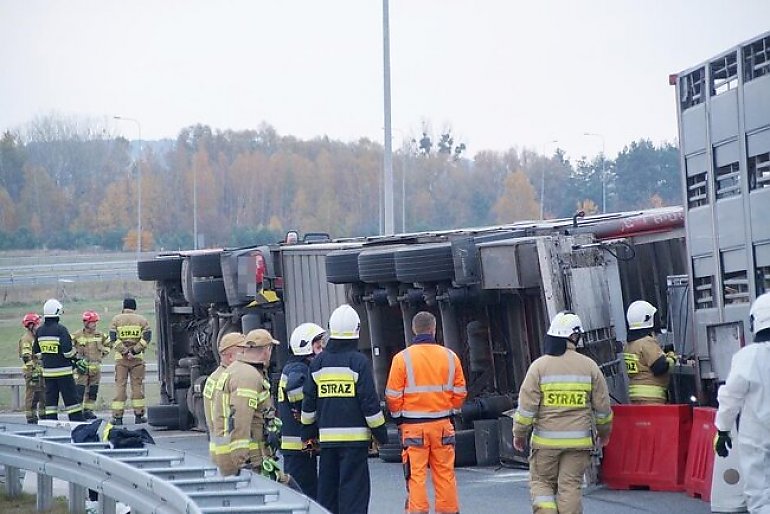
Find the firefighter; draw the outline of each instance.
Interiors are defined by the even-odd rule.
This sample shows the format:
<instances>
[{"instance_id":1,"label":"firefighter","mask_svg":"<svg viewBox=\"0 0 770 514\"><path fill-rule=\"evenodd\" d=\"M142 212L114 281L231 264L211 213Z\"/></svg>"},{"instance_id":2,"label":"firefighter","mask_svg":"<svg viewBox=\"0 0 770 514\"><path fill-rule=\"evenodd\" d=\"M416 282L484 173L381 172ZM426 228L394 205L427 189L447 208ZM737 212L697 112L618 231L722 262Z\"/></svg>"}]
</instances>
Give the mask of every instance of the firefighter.
<instances>
[{"instance_id":1,"label":"firefighter","mask_svg":"<svg viewBox=\"0 0 770 514\"><path fill-rule=\"evenodd\" d=\"M73 342L79 359L86 361L87 365L87 371L83 373L77 373L76 388L78 396L83 402L83 413L85 419L96 419L95 411L101 373L101 361L110 351L109 337L95 328L100 318L97 312L91 311L85 311L82 316L83 328L72 335Z\"/></svg>"},{"instance_id":2,"label":"firefighter","mask_svg":"<svg viewBox=\"0 0 770 514\"><path fill-rule=\"evenodd\" d=\"M111 422L115 425L122 425L127 395L127 384L130 376L131 388L131 403L135 416L135 424L143 423L147 421L144 415L145 405L143 382L145 374L144 352L151 340L151 330L145 317L136 313L136 300L132 298L126 298L123 302L123 311L112 318L109 329L110 340L115 351L115 371L116 393L112 405L113 416Z\"/></svg>"},{"instance_id":3,"label":"firefighter","mask_svg":"<svg viewBox=\"0 0 770 514\"><path fill-rule=\"evenodd\" d=\"M229 398L224 390L227 382L228 374L226 370L234 361L245 336L238 332L231 332L221 338L218 349L220 358L219 367L207 378L203 391L205 417L209 435L209 449L212 460L218 468L221 475L226 476L235 474L238 470L233 465L230 456L230 435L226 405L229 405Z\"/></svg>"},{"instance_id":4,"label":"firefighter","mask_svg":"<svg viewBox=\"0 0 770 514\"><path fill-rule=\"evenodd\" d=\"M57 419L59 396L63 399L65 411L70 421L83 421L82 403L77 396L73 374L73 367L77 367L78 371L86 371L86 362L76 359L76 351L73 347L70 333L65 326L59 323L59 319L64 310L62 305L57 299L50 299L45 302L43 309L44 323L37 329L33 346L33 353L41 355L45 385L45 419Z\"/></svg>"},{"instance_id":5,"label":"firefighter","mask_svg":"<svg viewBox=\"0 0 770 514\"><path fill-rule=\"evenodd\" d=\"M460 360L454 352L436 342L436 319L433 314L423 311L417 313L412 320L412 330L415 335L412 343L393 358L385 392L387 405L392 417L399 426L403 450L402 459L407 485L408 496L405 511L410 514L429 512L429 503L426 490L427 470L430 466L435 495L435 513L440 514L459 513L459 506L454 467L455 455L455 430L450 420L453 413L458 412L467 394L465 380Z\"/></svg>"},{"instance_id":6,"label":"firefighter","mask_svg":"<svg viewBox=\"0 0 770 514\"><path fill-rule=\"evenodd\" d=\"M227 412L223 413L224 418L233 421L229 427L230 434L229 457L236 473L241 469L249 469L266 477L284 483L289 483L289 477L278 468L274 453L267 445L268 435L272 439L271 443L276 447L280 444L275 440L277 426L267 373L273 346L281 343L272 338L271 334L265 329L256 329L249 332L237 346L240 350L235 361L224 371L228 375L223 392L229 399Z\"/></svg>"},{"instance_id":7,"label":"firefighter","mask_svg":"<svg viewBox=\"0 0 770 514\"><path fill-rule=\"evenodd\" d=\"M739 424L737 442L740 451L741 476L745 482L744 491L750 513L770 513L770 476L767 471L770 458L770 405L767 400L770 389L770 377L767 371L770 364L770 301L770 292L756 298L750 309L749 321L754 343L744 346L733 356L730 370L726 382L718 391L719 408L714 422L718 431L714 441L715 450L720 457L727 457L732 446L730 431ZM740 413L740 423L736 422Z\"/></svg>"},{"instance_id":8,"label":"firefighter","mask_svg":"<svg viewBox=\"0 0 770 514\"><path fill-rule=\"evenodd\" d=\"M367 514L370 495L370 481L368 465L369 439L373 435L381 445L388 443L384 416L380 408L370 363L357 349L360 327L360 318L353 308L345 304L334 310L329 319L329 339L324 350L311 362L309 371L311 378L304 384L301 417L303 428L303 444L310 445L317 435L320 446L318 500L321 505L334 514Z\"/></svg>"},{"instance_id":9,"label":"firefighter","mask_svg":"<svg viewBox=\"0 0 770 514\"><path fill-rule=\"evenodd\" d=\"M284 460L284 471L294 478L306 496L316 499L318 478L316 453L314 446L304 451L301 437L302 427L300 420L301 407L303 396L303 387L309 376L309 364L314 357L322 351L325 330L315 323L302 323L292 332L289 344L291 353L282 371L278 386L277 397L278 412L282 427L281 448Z\"/></svg>"},{"instance_id":10,"label":"firefighter","mask_svg":"<svg viewBox=\"0 0 770 514\"><path fill-rule=\"evenodd\" d=\"M22 324L25 330L18 343L19 356L23 362L22 370L25 382L25 414L27 423L34 424L45 415L43 369L37 356L33 351L33 346L35 338L35 332L40 324L41 318L37 313L28 313L23 317Z\"/></svg>"},{"instance_id":11,"label":"firefighter","mask_svg":"<svg viewBox=\"0 0 770 514\"><path fill-rule=\"evenodd\" d=\"M667 393L670 376L670 370L676 365L676 355L672 352L664 353L653 333L654 321L654 316L657 310L654 306L645 301L638 300L632 303L627 310L628 332L627 343L624 347L623 352L627 372L629 379L629 399L634 404L665 404L667 399Z\"/></svg>"},{"instance_id":12,"label":"firefighter","mask_svg":"<svg viewBox=\"0 0 770 514\"><path fill-rule=\"evenodd\" d=\"M573 313L561 312L553 318L544 341L545 354L533 362L527 372L519 392L518 406L514 416L513 445L517 451L524 451L527 436L532 429L530 444L530 488L533 512L537 514L554 513L577 514L582 512L581 489L584 473L590 464L591 451L595 443L604 447L609 441L612 418L609 395L605 379L596 363L591 359L576 352L576 345L582 336L583 331L581 319ZM592 428L595 423L598 439L594 441Z\"/></svg>"}]
</instances>

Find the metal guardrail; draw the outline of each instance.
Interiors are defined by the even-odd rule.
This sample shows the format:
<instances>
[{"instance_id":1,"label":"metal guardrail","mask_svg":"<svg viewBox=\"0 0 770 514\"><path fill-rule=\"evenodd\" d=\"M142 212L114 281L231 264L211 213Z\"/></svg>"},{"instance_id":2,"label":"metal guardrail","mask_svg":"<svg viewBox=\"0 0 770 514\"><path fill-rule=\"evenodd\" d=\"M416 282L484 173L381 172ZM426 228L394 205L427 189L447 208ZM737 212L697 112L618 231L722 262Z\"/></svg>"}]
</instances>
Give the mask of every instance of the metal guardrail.
<instances>
[{"instance_id":1,"label":"metal guardrail","mask_svg":"<svg viewBox=\"0 0 770 514\"><path fill-rule=\"evenodd\" d=\"M11 402L13 410L19 410L22 406L22 391L25 383L21 366L16 367L0 367L0 387L11 387ZM158 366L156 362L146 363L144 384L154 384L159 383L158 370ZM100 384L115 384L115 378L114 365L108 365L106 364L101 366L101 375Z\"/></svg>"},{"instance_id":2,"label":"metal guardrail","mask_svg":"<svg viewBox=\"0 0 770 514\"><path fill-rule=\"evenodd\" d=\"M139 449L112 449L108 443L71 443L69 431L44 426L32 427L28 425L2 424L0 428L0 464L5 465L7 494L13 498L21 493L21 468L37 473L37 510L46 510L53 505L53 478L69 482L68 506L71 513L84 514L88 488L99 494L99 513L115 514L118 501L130 506L132 513L145 514L329 514L326 510L300 493L248 471L242 471L238 476L223 477L216 474L216 469L204 458L190 453L148 445Z\"/></svg>"}]
</instances>

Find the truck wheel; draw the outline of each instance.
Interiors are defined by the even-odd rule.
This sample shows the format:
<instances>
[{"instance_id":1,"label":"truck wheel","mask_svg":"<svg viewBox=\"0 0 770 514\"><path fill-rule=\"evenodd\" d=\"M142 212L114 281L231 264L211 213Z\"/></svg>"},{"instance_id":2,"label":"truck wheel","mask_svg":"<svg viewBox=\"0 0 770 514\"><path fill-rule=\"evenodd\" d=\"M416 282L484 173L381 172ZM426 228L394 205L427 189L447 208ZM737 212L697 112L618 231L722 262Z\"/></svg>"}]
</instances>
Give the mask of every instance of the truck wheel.
<instances>
[{"instance_id":1,"label":"truck wheel","mask_svg":"<svg viewBox=\"0 0 770 514\"><path fill-rule=\"evenodd\" d=\"M382 445L379 448L379 456L382 461L390 463L402 463L402 449L400 444L390 444Z\"/></svg>"},{"instance_id":2,"label":"truck wheel","mask_svg":"<svg viewBox=\"0 0 770 514\"><path fill-rule=\"evenodd\" d=\"M257 329L262 327L262 320L260 314L246 314L241 317L241 334L247 334L252 330Z\"/></svg>"},{"instance_id":3,"label":"truck wheel","mask_svg":"<svg viewBox=\"0 0 770 514\"><path fill-rule=\"evenodd\" d=\"M454 278L454 264L452 254L451 243L434 243L401 248L396 251L395 260L397 278L401 282L407 283L424 282L437 282L450 280Z\"/></svg>"},{"instance_id":4,"label":"truck wheel","mask_svg":"<svg viewBox=\"0 0 770 514\"><path fill-rule=\"evenodd\" d=\"M192 276L197 278L210 277L222 277L221 260L221 252L210 252L208 253L194 254L189 256Z\"/></svg>"},{"instance_id":5,"label":"truck wheel","mask_svg":"<svg viewBox=\"0 0 770 514\"><path fill-rule=\"evenodd\" d=\"M166 256L137 262L137 273L139 280L146 281L179 280L181 271L182 256Z\"/></svg>"},{"instance_id":6,"label":"truck wheel","mask_svg":"<svg viewBox=\"0 0 770 514\"><path fill-rule=\"evenodd\" d=\"M373 249L362 251L358 256L358 261L359 273L361 281L368 283L385 283L397 281L395 261L395 257L396 251L402 246L402 245L377 249Z\"/></svg>"},{"instance_id":7,"label":"truck wheel","mask_svg":"<svg viewBox=\"0 0 770 514\"><path fill-rule=\"evenodd\" d=\"M456 431L455 459L455 467L472 466L476 465L475 432L472 428L467 430L460 430Z\"/></svg>"},{"instance_id":8,"label":"truck wheel","mask_svg":"<svg viewBox=\"0 0 770 514\"><path fill-rule=\"evenodd\" d=\"M227 298L223 278L200 279L193 279L192 288L193 298L196 303L203 304L220 304L227 303Z\"/></svg>"},{"instance_id":9,"label":"truck wheel","mask_svg":"<svg viewBox=\"0 0 770 514\"><path fill-rule=\"evenodd\" d=\"M148 422L150 426L159 427L164 427L170 430L175 430L179 428L179 406L174 404L170 405L164 405L148 406L147 411Z\"/></svg>"},{"instance_id":10,"label":"truck wheel","mask_svg":"<svg viewBox=\"0 0 770 514\"><path fill-rule=\"evenodd\" d=\"M363 251L360 247L352 249L340 250L333 251L326 255L325 261L327 281L334 284L344 284L360 281L358 259L359 254Z\"/></svg>"}]
</instances>

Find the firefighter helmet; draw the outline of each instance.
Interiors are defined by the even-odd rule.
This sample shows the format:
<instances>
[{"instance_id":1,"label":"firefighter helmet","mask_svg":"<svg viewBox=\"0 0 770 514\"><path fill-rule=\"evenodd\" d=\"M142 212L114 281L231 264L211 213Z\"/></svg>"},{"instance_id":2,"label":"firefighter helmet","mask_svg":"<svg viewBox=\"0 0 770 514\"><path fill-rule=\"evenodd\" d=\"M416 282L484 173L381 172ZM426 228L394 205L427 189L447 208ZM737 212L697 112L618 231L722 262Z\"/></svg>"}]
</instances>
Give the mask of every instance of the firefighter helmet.
<instances>
[{"instance_id":1,"label":"firefighter helmet","mask_svg":"<svg viewBox=\"0 0 770 514\"><path fill-rule=\"evenodd\" d=\"M636 300L628 308L626 316L628 323L628 327L630 330L634 330L646 328L652 328L654 325L654 316L657 310L653 305L648 302L641 300Z\"/></svg>"},{"instance_id":2,"label":"firefighter helmet","mask_svg":"<svg viewBox=\"0 0 770 514\"><path fill-rule=\"evenodd\" d=\"M770 329L770 293L765 293L756 298L750 309L750 325L752 333L756 337L761 331ZM763 340L767 340L767 338L763 338Z\"/></svg>"},{"instance_id":3,"label":"firefighter helmet","mask_svg":"<svg viewBox=\"0 0 770 514\"><path fill-rule=\"evenodd\" d=\"M82 316L82 321L85 323L93 322L97 322L101 319L98 313L94 311L85 311Z\"/></svg>"},{"instance_id":4,"label":"firefighter helmet","mask_svg":"<svg viewBox=\"0 0 770 514\"><path fill-rule=\"evenodd\" d=\"M40 315L36 313L28 313L23 317L22 324L25 328L29 328L31 324L33 326L38 325L41 319Z\"/></svg>"},{"instance_id":5,"label":"firefighter helmet","mask_svg":"<svg viewBox=\"0 0 770 514\"><path fill-rule=\"evenodd\" d=\"M308 355L313 354L313 341L325 334L325 330L320 326L314 323L303 323L293 330L289 345L292 353L297 356Z\"/></svg>"},{"instance_id":6,"label":"firefighter helmet","mask_svg":"<svg viewBox=\"0 0 770 514\"><path fill-rule=\"evenodd\" d=\"M329 319L329 337L332 339L358 339L360 330L360 318L356 311L348 304L344 304L333 311Z\"/></svg>"},{"instance_id":7,"label":"firefighter helmet","mask_svg":"<svg viewBox=\"0 0 770 514\"><path fill-rule=\"evenodd\" d=\"M43 308L43 316L47 318L50 317L59 317L63 312L63 307L61 303L57 300L52 298L46 301Z\"/></svg>"},{"instance_id":8,"label":"firefighter helmet","mask_svg":"<svg viewBox=\"0 0 770 514\"><path fill-rule=\"evenodd\" d=\"M560 338L568 338L574 334L582 334L583 330L582 321L576 314L569 312L559 312L553 319L547 332L547 335Z\"/></svg>"}]
</instances>

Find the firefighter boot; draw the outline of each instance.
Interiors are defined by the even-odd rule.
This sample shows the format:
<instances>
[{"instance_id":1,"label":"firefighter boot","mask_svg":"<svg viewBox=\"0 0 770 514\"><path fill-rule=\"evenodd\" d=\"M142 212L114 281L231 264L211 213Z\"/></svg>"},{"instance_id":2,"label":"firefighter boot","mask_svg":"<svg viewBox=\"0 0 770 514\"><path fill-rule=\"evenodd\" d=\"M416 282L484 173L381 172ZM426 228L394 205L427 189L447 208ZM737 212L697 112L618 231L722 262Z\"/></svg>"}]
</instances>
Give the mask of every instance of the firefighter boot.
<instances>
[{"instance_id":1,"label":"firefighter boot","mask_svg":"<svg viewBox=\"0 0 770 514\"><path fill-rule=\"evenodd\" d=\"M138 414L136 415L135 416L135 423L138 424L142 424L147 422L147 418L143 415L142 414Z\"/></svg>"},{"instance_id":2,"label":"firefighter boot","mask_svg":"<svg viewBox=\"0 0 770 514\"><path fill-rule=\"evenodd\" d=\"M117 426L122 426L123 424L123 418L121 417L116 417L114 416L110 421L112 425Z\"/></svg>"}]
</instances>

